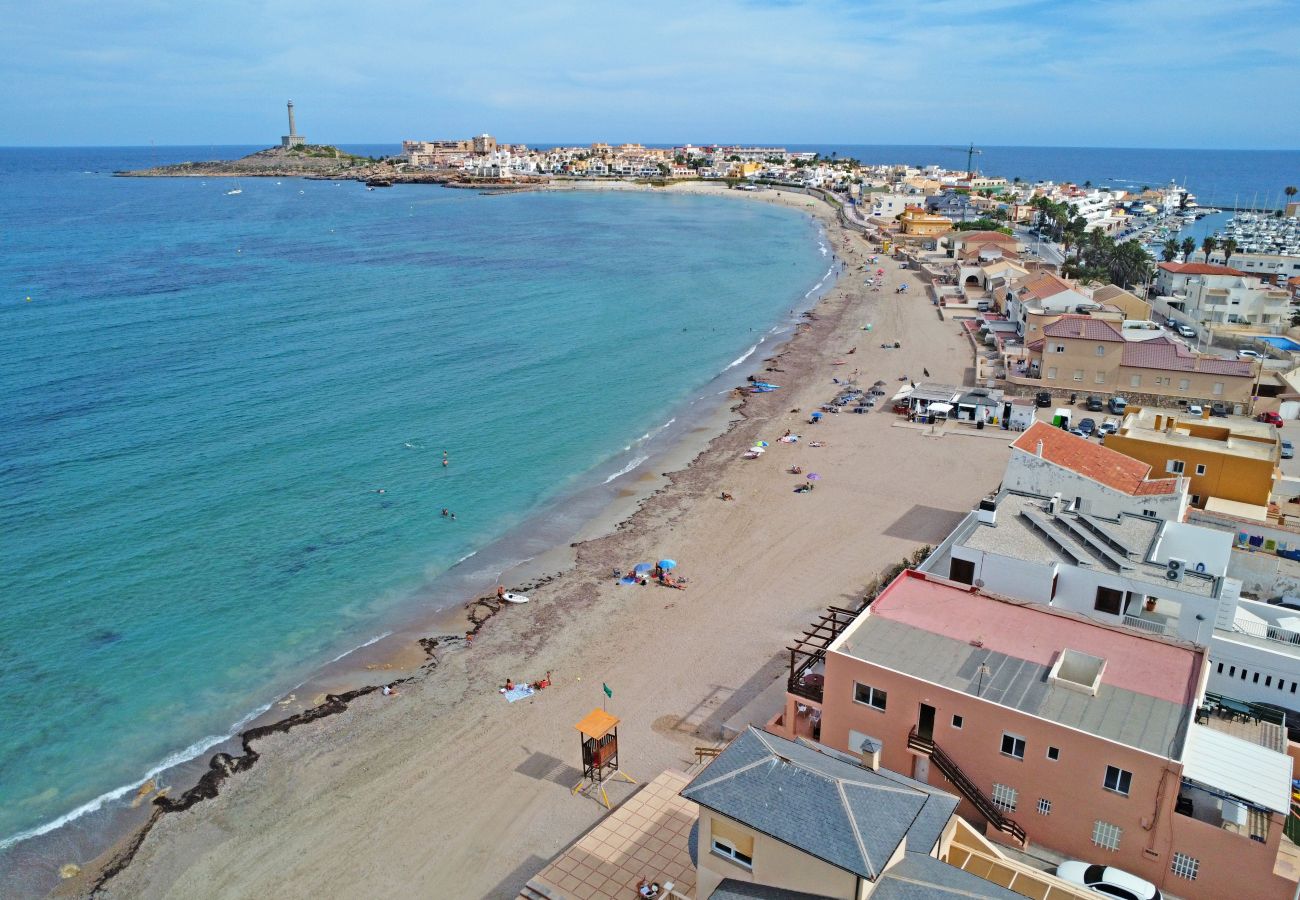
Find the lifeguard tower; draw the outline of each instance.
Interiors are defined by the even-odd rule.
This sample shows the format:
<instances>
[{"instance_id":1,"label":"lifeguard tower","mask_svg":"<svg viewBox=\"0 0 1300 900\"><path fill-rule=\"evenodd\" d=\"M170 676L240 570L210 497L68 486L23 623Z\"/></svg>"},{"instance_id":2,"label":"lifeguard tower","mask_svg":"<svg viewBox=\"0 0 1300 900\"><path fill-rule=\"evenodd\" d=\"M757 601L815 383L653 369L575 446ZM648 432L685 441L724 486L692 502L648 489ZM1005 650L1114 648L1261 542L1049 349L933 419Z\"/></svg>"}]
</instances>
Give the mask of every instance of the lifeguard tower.
<instances>
[{"instance_id":1,"label":"lifeguard tower","mask_svg":"<svg viewBox=\"0 0 1300 900\"><path fill-rule=\"evenodd\" d=\"M580 732L583 768L583 779L573 788L572 794L598 792L599 800L608 808L612 808L603 784L607 779L620 778L632 784L637 782L619 770L617 727L621 720L601 709L594 709L574 726Z\"/></svg>"}]
</instances>

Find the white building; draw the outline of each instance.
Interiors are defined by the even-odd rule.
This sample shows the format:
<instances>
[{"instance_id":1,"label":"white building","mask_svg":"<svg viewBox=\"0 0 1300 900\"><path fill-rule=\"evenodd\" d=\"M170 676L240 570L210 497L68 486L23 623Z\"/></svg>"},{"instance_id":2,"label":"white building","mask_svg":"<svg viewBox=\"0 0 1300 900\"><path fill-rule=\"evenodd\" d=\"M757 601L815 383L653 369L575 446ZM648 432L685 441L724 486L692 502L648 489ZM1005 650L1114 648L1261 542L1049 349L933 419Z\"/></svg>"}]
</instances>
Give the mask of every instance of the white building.
<instances>
[{"instance_id":1,"label":"white building","mask_svg":"<svg viewBox=\"0 0 1300 900\"><path fill-rule=\"evenodd\" d=\"M1187 506L1187 481L1181 478L1150 478L1150 466L1046 424L1036 423L1016 440L1001 490L964 519L920 568L925 571L1016 599L1047 604L1103 622L1207 646L1212 666L1207 690L1230 698L1300 710L1300 613L1241 597L1241 581L1229 575L1235 534L1179 521Z\"/></svg>"},{"instance_id":2,"label":"white building","mask_svg":"<svg viewBox=\"0 0 1300 900\"><path fill-rule=\"evenodd\" d=\"M1155 288L1164 303L1190 319L1211 325L1235 324L1284 327L1290 324L1290 298L1287 291L1264 284L1257 275L1251 275L1234 268L1202 263L1161 262L1158 267Z\"/></svg>"}]
</instances>

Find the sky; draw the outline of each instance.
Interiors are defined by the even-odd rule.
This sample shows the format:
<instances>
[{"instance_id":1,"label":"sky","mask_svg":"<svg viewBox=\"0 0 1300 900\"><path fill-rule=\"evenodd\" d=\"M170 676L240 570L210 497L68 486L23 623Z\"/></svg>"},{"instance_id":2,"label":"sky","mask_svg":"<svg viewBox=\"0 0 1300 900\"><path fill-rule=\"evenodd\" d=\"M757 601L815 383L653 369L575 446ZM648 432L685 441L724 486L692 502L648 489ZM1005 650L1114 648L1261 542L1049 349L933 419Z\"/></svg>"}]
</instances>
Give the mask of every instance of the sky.
<instances>
[{"instance_id":1,"label":"sky","mask_svg":"<svg viewBox=\"0 0 1300 900\"><path fill-rule=\"evenodd\" d=\"M377 3L263 0L112 0L47 0L26 4L5 0L0 29L0 71L5 87L0 113L0 146L274 144L286 130L285 101L295 100L298 128L311 142L349 144L466 137L486 131L505 141L539 144L601 140L651 143L934 144L1300 149L1300 0L1242 0L1231 4L1160 0L711 0L623 2L386 0Z\"/></svg>"}]
</instances>

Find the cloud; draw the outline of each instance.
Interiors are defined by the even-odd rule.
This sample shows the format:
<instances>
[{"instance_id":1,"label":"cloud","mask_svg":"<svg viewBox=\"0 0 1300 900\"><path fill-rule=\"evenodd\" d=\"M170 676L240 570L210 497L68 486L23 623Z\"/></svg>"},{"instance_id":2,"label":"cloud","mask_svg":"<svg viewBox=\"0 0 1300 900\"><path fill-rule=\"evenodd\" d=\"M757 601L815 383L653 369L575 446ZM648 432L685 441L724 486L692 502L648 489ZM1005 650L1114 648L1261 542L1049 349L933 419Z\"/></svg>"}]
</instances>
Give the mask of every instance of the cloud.
<instances>
[{"instance_id":1,"label":"cloud","mask_svg":"<svg viewBox=\"0 0 1300 900\"><path fill-rule=\"evenodd\" d=\"M724 140L859 143L975 141L1067 145L1109 143L1116 135L1140 145L1293 146L1300 142L1300 123L1249 130L1242 123L1274 120L1300 79L1300 61L1288 49L1300 43L1300 25L1291 2L1247 0L1231 9L1187 6L1180 0L1103 0L1066 4L1037 0L917 0L904 4L839 0L727 0L593 5L570 0L494 6L392 0L376 10L337 0L318 0L306 16L301 5L277 0L189 5L131 0L96 6L70 0L51 0L11 13L0 42L0 70L10 87L0 143L270 143L280 134L284 99L296 99L301 127L312 139L353 142L464 135L489 129L504 139L543 142L605 138L652 142Z\"/></svg>"}]
</instances>

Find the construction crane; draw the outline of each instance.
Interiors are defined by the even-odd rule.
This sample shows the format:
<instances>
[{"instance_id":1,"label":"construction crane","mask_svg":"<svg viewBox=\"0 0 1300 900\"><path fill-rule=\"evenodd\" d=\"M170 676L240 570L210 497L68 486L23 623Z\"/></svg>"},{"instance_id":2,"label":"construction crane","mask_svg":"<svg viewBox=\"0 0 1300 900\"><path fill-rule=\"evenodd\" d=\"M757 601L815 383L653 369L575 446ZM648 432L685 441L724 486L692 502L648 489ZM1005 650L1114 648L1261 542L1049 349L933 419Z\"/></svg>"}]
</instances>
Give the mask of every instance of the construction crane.
<instances>
[{"instance_id":1,"label":"construction crane","mask_svg":"<svg viewBox=\"0 0 1300 900\"><path fill-rule=\"evenodd\" d=\"M968 177L973 177L974 173L972 167L974 155L982 155L982 150L975 147L972 142L968 147L946 147L941 149L948 151L966 153L968 158L967 169Z\"/></svg>"}]
</instances>

